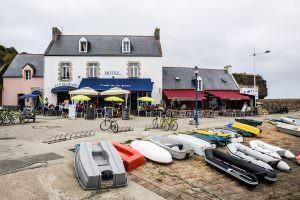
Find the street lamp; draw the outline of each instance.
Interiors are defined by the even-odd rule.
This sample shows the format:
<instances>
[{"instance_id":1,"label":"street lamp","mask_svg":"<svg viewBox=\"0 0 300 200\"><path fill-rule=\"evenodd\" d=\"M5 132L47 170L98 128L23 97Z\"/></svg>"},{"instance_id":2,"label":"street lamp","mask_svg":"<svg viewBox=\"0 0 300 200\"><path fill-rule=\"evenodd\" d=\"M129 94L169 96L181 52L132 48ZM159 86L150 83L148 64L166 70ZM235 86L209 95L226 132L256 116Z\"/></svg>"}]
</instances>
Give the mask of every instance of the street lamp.
<instances>
[{"instance_id":1,"label":"street lamp","mask_svg":"<svg viewBox=\"0 0 300 200\"><path fill-rule=\"evenodd\" d=\"M255 56L265 54L267 54L271 52L270 50L266 50L265 52L260 53L256 53L255 46L253 48L253 54L249 55L253 57L253 61L252 64L253 62L253 66L254 82L254 92L256 89L256 79L255 64ZM256 97L255 95L254 102L254 106L256 106ZM258 95L258 88L257 90L257 97Z\"/></svg>"},{"instance_id":2,"label":"street lamp","mask_svg":"<svg viewBox=\"0 0 300 200\"><path fill-rule=\"evenodd\" d=\"M196 95L195 108L196 106L195 111L195 124L197 129L198 127L198 75L199 73L198 68L199 67L195 66L195 72L194 70L196 81L195 80L196 90Z\"/></svg>"}]
</instances>

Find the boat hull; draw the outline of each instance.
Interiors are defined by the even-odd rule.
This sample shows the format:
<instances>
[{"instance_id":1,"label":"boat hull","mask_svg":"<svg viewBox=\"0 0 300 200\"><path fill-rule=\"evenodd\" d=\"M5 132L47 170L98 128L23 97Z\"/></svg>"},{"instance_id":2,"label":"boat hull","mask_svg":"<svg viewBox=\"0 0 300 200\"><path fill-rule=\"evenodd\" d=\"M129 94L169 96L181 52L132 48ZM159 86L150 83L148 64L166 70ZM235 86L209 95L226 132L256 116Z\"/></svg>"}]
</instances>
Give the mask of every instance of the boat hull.
<instances>
[{"instance_id":1,"label":"boat hull","mask_svg":"<svg viewBox=\"0 0 300 200\"><path fill-rule=\"evenodd\" d=\"M156 136L148 138L151 142L165 149L170 153L173 158L180 160L188 158L194 154L194 151L191 146L179 142L173 139L166 136Z\"/></svg>"},{"instance_id":2,"label":"boat hull","mask_svg":"<svg viewBox=\"0 0 300 200\"><path fill-rule=\"evenodd\" d=\"M112 142L113 145L116 149L121 157L123 161L124 165L126 171L129 172L135 169L144 164L145 164L145 161L144 156L137 151L132 148L128 147L130 146L120 144L115 142Z\"/></svg>"},{"instance_id":3,"label":"boat hull","mask_svg":"<svg viewBox=\"0 0 300 200\"><path fill-rule=\"evenodd\" d=\"M236 121L243 124L247 124L248 125L258 127L256 126L262 125L262 122L260 121L258 121L250 119L249 119L238 118L234 120Z\"/></svg>"}]
</instances>

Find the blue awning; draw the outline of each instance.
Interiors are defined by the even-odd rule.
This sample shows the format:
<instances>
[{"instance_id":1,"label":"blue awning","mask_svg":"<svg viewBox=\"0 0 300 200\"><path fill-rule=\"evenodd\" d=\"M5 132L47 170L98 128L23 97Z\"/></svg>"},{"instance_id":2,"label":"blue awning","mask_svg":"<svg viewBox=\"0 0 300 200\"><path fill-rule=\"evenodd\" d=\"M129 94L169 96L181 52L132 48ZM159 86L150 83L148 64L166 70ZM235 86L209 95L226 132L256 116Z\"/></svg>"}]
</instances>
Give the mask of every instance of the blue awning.
<instances>
[{"instance_id":1,"label":"blue awning","mask_svg":"<svg viewBox=\"0 0 300 200\"><path fill-rule=\"evenodd\" d=\"M77 89L76 87L68 86L57 86L59 87L52 88L51 93L68 93L70 91Z\"/></svg>"},{"instance_id":2,"label":"blue awning","mask_svg":"<svg viewBox=\"0 0 300 200\"><path fill-rule=\"evenodd\" d=\"M23 95L17 98L20 100L23 100L27 98L34 98L40 96L37 94L27 94Z\"/></svg>"},{"instance_id":3,"label":"blue awning","mask_svg":"<svg viewBox=\"0 0 300 200\"><path fill-rule=\"evenodd\" d=\"M83 78L80 83L79 88L88 87L92 88L98 91L103 91L108 90L114 87L118 87L124 89L124 90L135 91L142 91L151 92L152 90L152 84L151 79L145 78Z\"/></svg>"}]
</instances>

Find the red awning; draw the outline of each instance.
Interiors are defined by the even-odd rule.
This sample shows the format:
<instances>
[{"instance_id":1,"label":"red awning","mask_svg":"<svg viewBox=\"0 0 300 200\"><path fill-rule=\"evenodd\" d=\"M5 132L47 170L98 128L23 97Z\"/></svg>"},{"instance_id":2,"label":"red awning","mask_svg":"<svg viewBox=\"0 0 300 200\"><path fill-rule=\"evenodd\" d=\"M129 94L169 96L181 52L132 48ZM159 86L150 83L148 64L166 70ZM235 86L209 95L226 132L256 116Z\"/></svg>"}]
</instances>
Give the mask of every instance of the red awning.
<instances>
[{"instance_id":1,"label":"red awning","mask_svg":"<svg viewBox=\"0 0 300 200\"><path fill-rule=\"evenodd\" d=\"M165 95L168 100L177 100L177 99L181 101L195 101L196 95L196 91L192 89L177 89L173 90L163 90L163 94ZM205 99L204 94L203 92L199 91L198 92L198 99L201 100Z\"/></svg>"},{"instance_id":2,"label":"red awning","mask_svg":"<svg viewBox=\"0 0 300 200\"><path fill-rule=\"evenodd\" d=\"M209 91L204 91L207 92L209 94L210 94L223 100L247 100L251 99L247 96L241 95L239 91L222 91L213 90Z\"/></svg>"}]
</instances>

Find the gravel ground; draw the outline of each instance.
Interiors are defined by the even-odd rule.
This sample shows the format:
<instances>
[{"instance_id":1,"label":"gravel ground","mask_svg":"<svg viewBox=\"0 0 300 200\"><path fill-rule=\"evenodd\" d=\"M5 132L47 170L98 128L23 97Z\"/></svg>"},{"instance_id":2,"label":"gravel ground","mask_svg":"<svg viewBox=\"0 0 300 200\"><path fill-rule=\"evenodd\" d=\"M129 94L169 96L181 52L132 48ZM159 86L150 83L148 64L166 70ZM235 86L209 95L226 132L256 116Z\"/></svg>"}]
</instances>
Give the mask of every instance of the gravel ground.
<instances>
[{"instance_id":1,"label":"gravel ground","mask_svg":"<svg viewBox=\"0 0 300 200\"><path fill-rule=\"evenodd\" d=\"M0 126L0 163L5 163L5 168L0 166L1 170L0 183L0 193L3 199L130 199L158 199L162 197L168 199L197 199L201 198L212 199L244 199L248 197L254 197L258 199L295 199L300 198L299 190L300 186L299 167L296 163L288 161L293 170L289 173L278 172L278 181L274 184L270 185L263 183L253 189L249 189L205 164L204 158L198 157L183 161L175 161L170 165L158 165L149 161L143 166L129 174L130 183L127 187L105 191L83 191L75 178L73 166L74 153L68 149L74 148L74 144L84 141L106 140L122 142L151 135L174 133L151 128L149 132L144 132L145 127L150 125L154 118L136 117L128 121L117 120L121 127L129 126L134 128L134 131L117 133L117 134L104 132L99 130L100 119L90 121L81 119L72 120L55 117L47 117L39 116L36 123L30 123L22 125L6 126ZM290 149L300 155L299 138L275 132L274 126L264 123L264 136L261 140ZM94 136L69 140L51 144L42 143L42 141L51 136L65 134L94 131ZM218 127L234 121L234 118L218 117L220 118L200 119L200 128ZM179 128L177 132L191 131L195 127L188 124L190 119L178 119ZM50 161L42 161L34 158L46 153L54 153L62 156ZM22 162L23 169L16 169L15 163ZM262 120L273 116L263 116L256 119ZM300 115L300 113L294 113L288 115ZM29 158L30 162L24 163ZM15 166L9 167L10 163ZM272 117L279 117L278 114Z\"/></svg>"}]
</instances>

